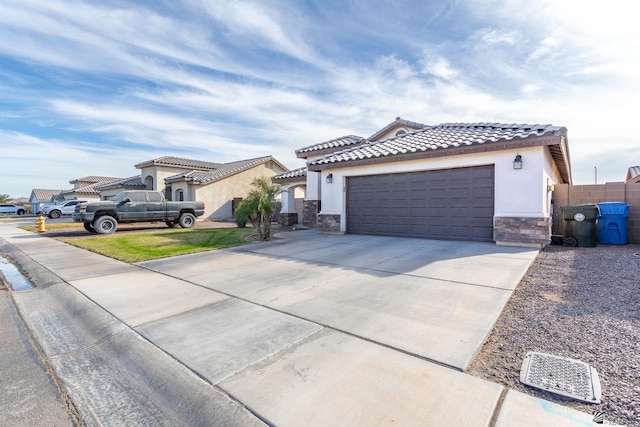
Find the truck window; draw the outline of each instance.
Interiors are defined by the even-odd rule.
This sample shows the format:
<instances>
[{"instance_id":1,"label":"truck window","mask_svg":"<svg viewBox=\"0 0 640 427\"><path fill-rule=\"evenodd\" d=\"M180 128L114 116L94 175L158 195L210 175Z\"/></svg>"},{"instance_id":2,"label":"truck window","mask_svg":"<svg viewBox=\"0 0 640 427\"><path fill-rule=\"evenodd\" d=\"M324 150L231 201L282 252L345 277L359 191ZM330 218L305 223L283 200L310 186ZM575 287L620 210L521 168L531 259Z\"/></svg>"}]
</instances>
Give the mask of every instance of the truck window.
<instances>
[{"instance_id":1,"label":"truck window","mask_svg":"<svg viewBox=\"0 0 640 427\"><path fill-rule=\"evenodd\" d=\"M130 193L129 193L128 197L131 201L132 202L146 202L145 192L132 192Z\"/></svg>"},{"instance_id":2,"label":"truck window","mask_svg":"<svg viewBox=\"0 0 640 427\"><path fill-rule=\"evenodd\" d=\"M162 197L160 193L154 192L149 192L151 193L146 193L148 194L149 202L162 202Z\"/></svg>"}]
</instances>

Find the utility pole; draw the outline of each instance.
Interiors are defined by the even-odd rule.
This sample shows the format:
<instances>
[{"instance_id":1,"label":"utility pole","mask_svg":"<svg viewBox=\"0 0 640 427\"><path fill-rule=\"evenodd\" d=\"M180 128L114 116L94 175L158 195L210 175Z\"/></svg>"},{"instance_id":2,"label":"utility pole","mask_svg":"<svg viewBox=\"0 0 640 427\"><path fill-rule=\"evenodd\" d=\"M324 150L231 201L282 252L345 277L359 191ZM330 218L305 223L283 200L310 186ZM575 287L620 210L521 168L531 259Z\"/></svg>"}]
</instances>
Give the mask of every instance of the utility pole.
<instances>
[{"instance_id":1,"label":"utility pole","mask_svg":"<svg viewBox=\"0 0 640 427\"><path fill-rule=\"evenodd\" d=\"M594 166L595 180L595 185L597 185L597 166Z\"/></svg>"}]
</instances>

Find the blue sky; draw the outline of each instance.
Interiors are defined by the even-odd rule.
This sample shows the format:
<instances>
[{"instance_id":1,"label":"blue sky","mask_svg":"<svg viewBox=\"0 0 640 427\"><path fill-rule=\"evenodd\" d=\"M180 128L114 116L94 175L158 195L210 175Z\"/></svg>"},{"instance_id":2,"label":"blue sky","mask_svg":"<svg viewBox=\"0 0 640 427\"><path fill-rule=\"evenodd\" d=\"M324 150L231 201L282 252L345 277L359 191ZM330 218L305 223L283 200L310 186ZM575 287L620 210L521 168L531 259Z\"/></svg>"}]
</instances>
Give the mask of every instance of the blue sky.
<instances>
[{"instance_id":1,"label":"blue sky","mask_svg":"<svg viewBox=\"0 0 640 427\"><path fill-rule=\"evenodd\" d=\"M349 134L367 137L398 117L431 125L448 122L487 122L549 124L568 127L574 183L593 183L597 166L599 182L624 180L628 167L640 164L636 126L640 95L640 36L633 1L560 1L473 0L459 1L347 0L289 1L171 0L135 1L0 0L0 193L27 197L33 188L69 189L69 180L88 175L127 177L140 173L133 165L165 154L223 163L271 154L291 169L304 165L293 153L294 149Z\"/></svg>"}]
</instances>

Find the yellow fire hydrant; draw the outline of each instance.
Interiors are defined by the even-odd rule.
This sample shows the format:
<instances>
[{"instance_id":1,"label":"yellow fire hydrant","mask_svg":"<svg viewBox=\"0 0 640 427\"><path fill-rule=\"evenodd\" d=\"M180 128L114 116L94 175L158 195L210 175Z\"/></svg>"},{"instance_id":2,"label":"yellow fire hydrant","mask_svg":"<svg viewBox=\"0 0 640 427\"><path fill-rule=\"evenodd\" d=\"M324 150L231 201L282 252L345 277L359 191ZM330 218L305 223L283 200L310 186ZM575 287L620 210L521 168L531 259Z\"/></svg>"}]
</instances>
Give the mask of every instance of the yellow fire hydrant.
<instances>
[{"instance_id":1,"label":"yellow fire hydrant","mask_svg":"<svg viewBox=\"0 0 640 427\"><path fill-rule=\"evenodd\" d=\"M41 216L36 220L35 225L37 226L38 232L43 233L41 232L46 232L46 228L45 224L46 218L43 216Z\"/></svg>"}]
</instances>

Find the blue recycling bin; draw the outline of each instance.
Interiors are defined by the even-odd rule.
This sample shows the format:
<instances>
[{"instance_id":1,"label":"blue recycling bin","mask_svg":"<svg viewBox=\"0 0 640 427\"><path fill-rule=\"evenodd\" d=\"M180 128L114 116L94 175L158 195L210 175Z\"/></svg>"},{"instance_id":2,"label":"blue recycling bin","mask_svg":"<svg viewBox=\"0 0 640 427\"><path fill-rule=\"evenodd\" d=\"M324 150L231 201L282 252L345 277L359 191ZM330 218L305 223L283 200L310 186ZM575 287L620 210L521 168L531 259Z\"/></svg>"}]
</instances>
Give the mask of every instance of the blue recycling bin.
<instances>
[{"instance_id":1,"label":"blue recycling bin","mask_svg":"<svg viewBox=\"0 0 640 427\"><path fill-rule=\"evenodd\" d=\"M629 214L629 205L625 203L617 202L598 203L600 213L597 219L597 241L602 244L623 245L628 244L627 221Z\"/></svg>"}]
</instances>

